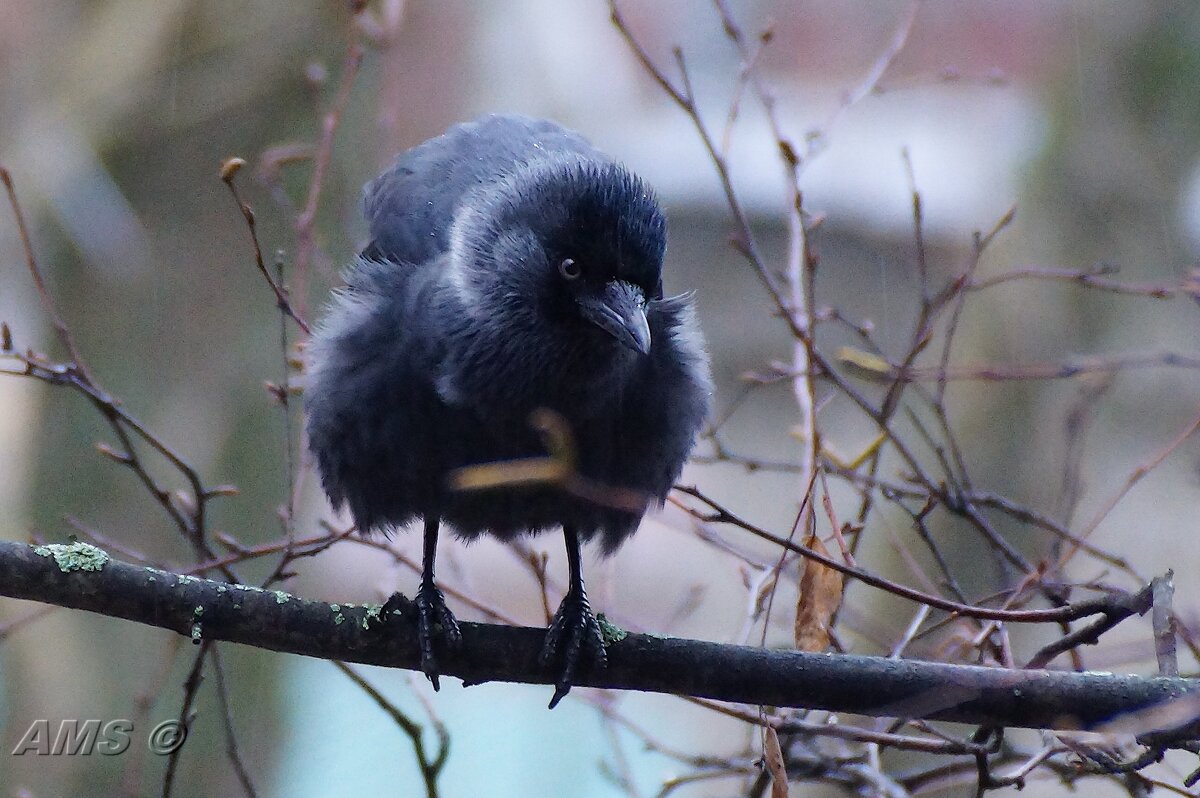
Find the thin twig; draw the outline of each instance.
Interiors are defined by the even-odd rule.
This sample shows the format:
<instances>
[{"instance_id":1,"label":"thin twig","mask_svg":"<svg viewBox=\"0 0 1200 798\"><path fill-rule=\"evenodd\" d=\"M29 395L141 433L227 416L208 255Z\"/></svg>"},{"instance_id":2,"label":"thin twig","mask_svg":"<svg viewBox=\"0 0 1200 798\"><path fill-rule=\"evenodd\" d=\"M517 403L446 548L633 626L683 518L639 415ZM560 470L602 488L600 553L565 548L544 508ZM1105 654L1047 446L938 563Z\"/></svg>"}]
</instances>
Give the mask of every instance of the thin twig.
<instances>
[{"instance_id":1,"label":"thin twig","mask_svg":"<svg viewBox=\"0 0 1200 798\"><path fill-rule=\"evenodd\" d=\"M881 79L905 47L909 39L920 4L919 0L911 0L905 13L897 25L887 46L875 60L862 80L856 87L844 92L837 108L825 123L808 137L810 152L829 136L832 129L849 109L877 91Z\"/></svg>"},{"instance_id":2,"label":"thin twig","mask_svg":"<svg viewBox=\"0 0 1200 798\"><path fill-rule=\"evenodd\" d=\"M448 758L449 750L449 739L443 727L439 727L439 743L437 752L431 759L426 751L422 727L410 718L385 697L362 676L344 662L335 660L331 663L373 700L396 724L410 740L424 784L427 798L438 798L439 794L437 780Z\"/></svg>"},{"instance_id":3,"label":"thin twig","mask_svg":"<svg viewBox=\"0 0 1200 798\"><path fill-rule=\"evenodd\" d=\"M304 206L294 222L297 244L295 263L293 271L295 291L302 313L307 292L309 269L315 246L314 232L321 193L332 156L334 139L350 97L364 57L364 51L361 41L362 31L358 25L350 25L350 36L342 66L341 80L337 93L322 120L321 136L313 158L313 166ZM365 4L355 13L362 13Z\"/></svg>"},{"instance_id":4,"label":"thin twig","mask_svg":"<svg viewBox=\"0 0 1200 798\"><path fill-rule=\"evenodd\" d=\"M245 221L250 235L256 267L276 297L277 306L283 315L292 319L306 335L311 333L308 323L297 312L291 302L287 289L282 280L273 278L266 266L258 236L256 217L251 207L242 200L234 178L245 162L240 158L229 158L223 162L220 171L220 177L227 186Z\"/></svg>"},{"instance_id":5,"label":"thin twig","mask_svg":"<svg viewBox=\"0 0 1200 798\"><path fill-rule=\"evenodd\" d=\"M1094 269L1078 270L1039 266L1027 266L1014 269L986 278L973 278L964 286L964 290L975 292L1012 282L1031 280L1044 280L1070 283L1091 289L1114 293L1157 299L1170 299L1178 297L1197 298L1198 286L1191 278L1177 284L1157 283L1123 283L1106 277L1117 271L1115 267L1102 265Z\"/></svg>"},{"instance_id":6,"label":"thin twig","mask_svg":"<svg viewBox=\"0 0 1200 798\"><path fill-rule=\"evenodd\" d=\"M1086 540L1104 520L1118 503L1144 478L1155 469L1195 433L1200 429L1200 414L1197 414L1177 436L1147 461L1135 467L1121 487L1105 502L1088 523L1084 525L1078 534L1079 539ZM1066 550L1059 559L1055 567L1059 569L1063 569L1079 550L1079 545L1073 541L1067 545Z\"/></svg>"},{"instance_id":7,"label":"thin twig","mask_svg":"<svg viewBox=\"0 0 1200 798\"><path fill-rule=\"evenodd\" d=\"M905 586L878 575L844 563L778 536L735 515L714 500L692 487L677 486L676 490L698 499L711 509L712 513L704 513L677 502L678 506L705 522L733 524L759 537L872 586L898 596L961 616L973 618L1017 622L1055 622L1061 620L1072 620L1107 611L1111 603L1107 600L1089 601L1057 608L1022 611L1003 610L959 603ZM1149 589L1145 588L1137 595L1149 608Z\"/></svg>"},{"instance_id":8,"label":"thin twig","mask_svg":"<svg viewBox=\"0 0 1200 798\"><path fill-rule=\"evenodd\" d=\"M192 721L193 706L199 689L203 681L203 668L208 654L213 644L211 640L202 640L199 646L190 671L184 682L184 697L177 718L178 723L184 736ZM182 752L186 746L180 745L172 749L169 754L159 798L170 798L174 785L175 777Z\"/></svg>"},{"instance_id":9,"label":"thin twig","mask_svg":"<svg viewBox=\"0 0 1200 798\"><path fill-rule=\"evenodd\" d=\"M247 798L257 798L257 792L241 755L236 735L231 703L227 688L220 648L213 645L212 657L218 701L220 706L226 745L226 753Z\"/></svg>"},{"instance_id":10,"label":"thin twig","mask_svg":"<svg viewBox=\"0 0 1200 798\"><path fill-rule=\"evenodd\" d=\"M13 179L9 171L0 165L0 180L4 185L17 227L28 270L32 278L43 309L49 318L74 367L86 382L94 384L89 371L83 359L69 327L59 312L49 291L37 260L24 213L16 195Z\"/></svg>"}]
</instances>

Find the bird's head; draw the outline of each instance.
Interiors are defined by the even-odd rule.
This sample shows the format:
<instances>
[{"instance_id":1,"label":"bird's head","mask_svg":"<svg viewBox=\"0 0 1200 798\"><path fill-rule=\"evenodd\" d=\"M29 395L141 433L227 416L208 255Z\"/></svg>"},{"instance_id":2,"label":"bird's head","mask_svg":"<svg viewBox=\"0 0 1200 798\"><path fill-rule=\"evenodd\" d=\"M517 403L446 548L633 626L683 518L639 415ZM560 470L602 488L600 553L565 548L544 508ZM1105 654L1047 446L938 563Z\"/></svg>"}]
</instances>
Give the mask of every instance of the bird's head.
<instances>
[{"instance_id":1,"label":"bird's head","mask_svg":"<svg viewBox=\"0 0 1200 798\"><path fill-rule=\"evenodd\" d=\"M645 182L616 163L563 158L537 162L472 195L458 212L453 229L450 266L452 276L467 305L493 318L518 319L551 330L555 336L569 336L602 346L646 355L652 344L646 314L647 303L662 297L661 270L666 243L665 216Z\"/></svg>"}]
</instances>

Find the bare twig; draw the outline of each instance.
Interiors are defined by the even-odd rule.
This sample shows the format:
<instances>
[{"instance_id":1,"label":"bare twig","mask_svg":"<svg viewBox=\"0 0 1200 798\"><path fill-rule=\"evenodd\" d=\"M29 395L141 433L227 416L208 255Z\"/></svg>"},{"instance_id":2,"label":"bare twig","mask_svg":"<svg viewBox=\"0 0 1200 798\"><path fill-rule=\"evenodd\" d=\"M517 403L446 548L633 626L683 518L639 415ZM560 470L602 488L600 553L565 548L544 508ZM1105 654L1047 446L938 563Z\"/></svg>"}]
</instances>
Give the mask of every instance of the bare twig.
<instances>
[{"instance_id":1,"label":"bare twig","mask_svg":"<svg viewBox=\"0 0 1200 798\"><path fill-rule=\"evenodd\" d=\"M343 662L335 660L331 663L373 700L396 724L409 739L417 759L418 768L421 772L427 798L437 798L439 794L437 780L448 759L449 751L449 737L443 725L436 724L438 739L437 752L431 757L426 750L422 727L414 721L385 697L355 670Z\"/></svg>"},{"instance_id":2,"label":"bare twig","mask_svg":"<svg viewBox=\"0 0 1200 798\"><path fill-rule=\"evenodd\" d=\"M808 138L810 151L827 139L831 130L848 110L878 90L879 82L907 44L920 4L919 0L911 0L907 9L897 25L887 46L878 56L858 85L844 92L837 108L827 121L817 130L812 132Z\"/></svg>"},{"instance_id":3,"label":"bare twig","mask_svg":"<svg viewBox=\"0 0 1200 798\"><path fill-rule=\"evenodd\" d=\"M256 217L251 207L242 200L234 178L236 174L245 163L242 158L228 158L221 164L220 177L227 186L245 221L250 235L256 267L276 297L277 308L287 317L291 318L307 335L311 332L308 323L299 316L292 304L286 288L281 281L273 278L266 266L258 236Z\"/></svg>"},{"instance_id":4,"label":"bare twig","mask_svg":"<svg viewBox=\"0 0 1200 798\"><path fill-rule=\"evenodd\" d=\"M959 603L913 589L859 568L851 566L780 537L737 516L695 488L677 486L677 490L698 499L710 508L711 512L703 513L678 502L680 507L694 514L698 519L706 522L732 524L774 544L859 580L866 584L910 600L965 617L1015 622L1056 622L1062 620L1073 620L1090 615L1109 612L1110 604L1106 599L1050 609L1021 611L997 609ZM1134 601L1148 609L1150 605L1149 587L1137 593Z\"/></svg>"},{"instance_id":5,"label":"bare twig","mask_svg":"<svg viewBox=\"0 0 1200 798\"><path fill-rule=\"evenodd\" d=\"M111 460L129 468L152 497L162 508L200 557L211 560L216 558L208 544L206 523L206 504L212 498L230 494L229 487L206 489L197 471L175 451L121 407L118 401L104 391L71 364L53 362L31 352L4 355L19 362L24 366L19 370L0 369L0 374L28 377L53 385L65 385L84 396L101 414L119 441L120 449L101 445L100 451ZM170 492L154 478L141 458L134 443L135 436L165 458L190 485L191 495ZM228 565L221 565L222 573L231 581L239 581Z\"/></svg>"},{"instance_id":6,"label":"bare twig","mask_svg":"<svg viewBox=\"0 0 1200 798\"><path fill-rule=\"evenodd\" d=\"M297 239L297 248L294 269L295 294L298 298L302 311L307 293L309 268L315 247L315 226L321 193L332 156L334 139L347 105L364 57L364 51L361 41L362 31L359 25L352 25L342 67L341 78L337 93L322 120L321 136L313 157L313 167L304 205L293 224ZM354 13L361 14L365 9L365 3Z\"/></svg>"},{"instance_id":7,"label":"bare twig","mask_svg":"<svg viewBox=\"0 0 1200 798\"><path fill-rule=\"evenodd\" d=\"M1200 429L1200 415L1196 415L1180 433L1158 452L1145 462L1135 467L1123 485L1105 502L1088 523L1084 525L1078 535L1081 540L1086 540L1104 520L1118 503L1144 478L1156 468L1194 434ZM1059 559L1056 567L1060 569L1066 566L1079 550L1079 544L1072 542L1066 546L1066 550Z\"/></svg>"},{"instance_id":8,"label":"bare twig","mask_svg":"<svg viewBox=\"0 0 1200 798\"><path fill-rule=\"evenodd\" d=\"M57 335L64 347L72 365L86 382L93 383L87 367L81 355L70 328L59 312L46 284L36 256L23 211L16 195L13 179L9 171L0 165L0 180L4 185L17 227L28 270L34 282L43 310L50 319Z\"/></svg>"},{"instance_id":9,"label":"bare twig","mask_svg":"<svg viewBox=\"0 0 1200 798\"><path fill-rule=\"evenodd\" d=\"M203 680L203 667L213 644L212 640L205 640L200 643L191 669L184 683L184 697L176 720L185 736L193 718L193 705ZM160 793L161 798L170 798L174 785L176 773L184 746L176 746L168 754L167 764Z\"/></svg>"},{"instance_id":10,"label":"bare twig","mask_svg":"<svg viewBox=\"0 0 1200 798\"><path fill-rule=\"evenodd\" d=\"M227 688L224 668L219 647L214 646L211 651L218 701L220 706L226 745L226 754L247 798L256 798L257 792L243 760L237 740L231 704Z\"/></svg>"},{"instance_id":11,"label":"bare twig","mask_svg":"<svg viewBox=\"0 0 1200 798\"><path fill-rule=\"evenodd\" d=\"M1191 277L1178 284L1154 283L1124 283L1108 278L1118 270L1111 266L1103 264L1095 268L1086 270L1078 270L1041 266L1028 266L1010 270L987 278L973 278L964 286L964 290L974 292L1017 281L1038 280L1065 282L1096 290L1157 299L1169 299L1179 297L1196 298L1199 287Z\"/></svg>"}]
</instances>

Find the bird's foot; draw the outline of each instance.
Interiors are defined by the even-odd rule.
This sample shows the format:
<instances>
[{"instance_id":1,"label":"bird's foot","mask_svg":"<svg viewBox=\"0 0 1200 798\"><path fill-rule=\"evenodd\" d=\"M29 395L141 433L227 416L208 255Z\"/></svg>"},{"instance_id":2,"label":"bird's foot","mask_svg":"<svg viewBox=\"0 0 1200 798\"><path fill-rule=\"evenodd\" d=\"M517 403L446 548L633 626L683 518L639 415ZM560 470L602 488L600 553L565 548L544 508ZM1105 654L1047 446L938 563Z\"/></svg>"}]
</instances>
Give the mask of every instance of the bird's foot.
<instances>
[{"instance_id":1,"label":"bird's foot","mask_svg":"<svg viewBox=\"0 0 1200 798\"><path fill-rule=\"evenodd\" d=\"M413 602L416 610L417 629L421 660L421 669L432 684L435 691L440 690L439 671L434 651L435 640L439 637L449 651L461 648L462 636L456 619L447 606L442 592L432 581L423 581Z\"/></svg>"},{"instance_id":2,"label":"bird's foot","mask_svg":"<svg viewBox=\"0 0 1200 798\"><path fill-rule=\"evenodd\" d=\"M567 695L577 672L591 668L603 668L607 663L603 633L584 592L570 591L562 601L547 632L540 657L543 666L562 663L555 691L549 705L551 710Z\"/></svg>"}]
</instances>

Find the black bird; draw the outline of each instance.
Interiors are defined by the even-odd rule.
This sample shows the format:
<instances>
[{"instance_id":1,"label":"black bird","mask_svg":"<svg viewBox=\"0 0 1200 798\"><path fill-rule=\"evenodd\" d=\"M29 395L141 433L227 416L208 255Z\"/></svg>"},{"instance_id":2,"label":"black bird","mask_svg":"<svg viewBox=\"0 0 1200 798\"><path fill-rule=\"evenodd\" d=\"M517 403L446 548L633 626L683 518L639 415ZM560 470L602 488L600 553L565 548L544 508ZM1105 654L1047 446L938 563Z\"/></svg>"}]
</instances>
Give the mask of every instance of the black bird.
<instances>
[{"instance_id":1,"label":"black bird","mask_svg":"<svg viewBox=\"0 0 1200 798\"><path fill-rule=\"evenodd\" d=\"M423 669L437 688L436 637L452 648L462 642L458 626L433 578L436 543L442 521L467 540L486 534L505 540L558 527L564 530L570 572L569 589L547 633L541 660L560 669L552 707L568 692L577 669L606 664L600 629L588 603L581 572L581 542L597 537L608 554L634 532L649 505L661 505L677 477L709 408L711 389L708 362L689 296L663 297L661 272L666 243L666 219L647 184L577 135L553 122L512 115L493 115L460 125L404 153L363 191L370 240L348 272L311 344L310 382L306 390L307 434L332 505L348 505L360 531L391 530L419 517L424 519L424 568L415 601ZM546 444L529 419L538 410L554 412L569 432L577 488L558 483L510 484L483 490L456 490L450 477L464 467L547 455Z\"/></svg>"}]
</instances>

